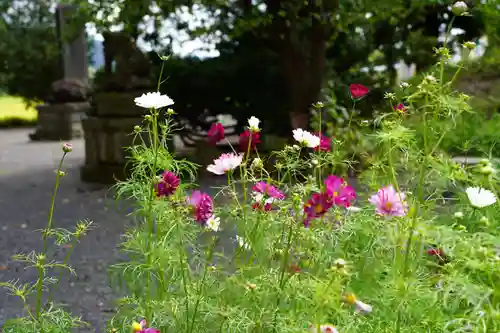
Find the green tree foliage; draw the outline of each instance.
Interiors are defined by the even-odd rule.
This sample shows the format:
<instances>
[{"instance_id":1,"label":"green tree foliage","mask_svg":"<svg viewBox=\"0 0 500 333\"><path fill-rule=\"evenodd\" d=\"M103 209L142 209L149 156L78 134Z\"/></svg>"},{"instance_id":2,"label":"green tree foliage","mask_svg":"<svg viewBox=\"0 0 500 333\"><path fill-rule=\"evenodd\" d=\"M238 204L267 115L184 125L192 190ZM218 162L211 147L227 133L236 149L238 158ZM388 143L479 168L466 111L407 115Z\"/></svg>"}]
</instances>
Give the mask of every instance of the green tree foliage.
<instances>
[{"instance_id":1,"label":"green tree foliage","mask_svg":"<svg viewBox=\"0 0 500 333\"><path fill-rule=\"evenodd\" d=\"M0 7L0 33L0 83L4 91L9 94L21 96L28 102L44 100L49 92L50 84L60 77L60 59L56 35L54 15L51 11L52 1L24 1L0 0Z\"/></svg>"},{"instance_id":2,"label":"green tree foliage","mask_svg":"<svg viewBox=\"0 0 500 333\"><path fill-rule=\"evenodd\" d=\"M206 81L208 85L199 90L213 91L237 82L236 88L231 86L222 93L197 94L198 98L211 95L206 101L193 102L191 96L180 104L200 104L194 115L203 110L202 103L210 110L224 110L235 105L227 104L228 100L235 101L234 95L239 95L238 107L232 112L243 118L249 112L254 114L260 110L266 115L273 115L283 129L284 123L283 118L291 114L296 126L307 126L309 107L321 96L320 92L326 81L333 81L339 95L346 97L346 85L357 80L373 84L376 90L382 91L393 84L395 77L394 64L401 59L416 63L421 70L434 62L431 45L436 45L441 26L449 22L452 16L449 7L453 1L395 0L386 1L364 0L360 1L244 0L223 1L217 0L191 0L161 1L141 0L126 0L120 1L101 0L88 7L90 17L109 18L114 20L95 20L104 31L114 24L123 26L135 39L140 34L142 18L153 19L157 28L166 17L177 20L177 28L186 31L193 37L205 37L224 36L217 46L223 60L196 62L193 68L213 79L202 80L196 72L191 80L186 79L186 87L179 83L179 90L188 91ZM483 29L481 17L474 13L473 17L456 18L455 27L467 28L463 38L469 39L481 35ZM179 9L182 7L194 12L202 7L206 13L205 21L212 23L192 29L180 18ZM268 74L246 76L234 68L238 62L249 74L267 70ZM266 94L279 101L279 107L267 100L262 103L270 107L256 107ZM372 69L378 65L385 65L389 70L383 75L376 74ZM149 40L157 40L159 45L163 39L158 31L146 35ZM253 110L243 112L240 105L250 105ZM214 98L221 94L217 107L213 106ZM373 61L373 54L381 51L382 56ZM173 70L168 73L173 77L180 78ZM368 69L368 75L360 72L362 68ZM233 92L239 86L243 92ZM186 60L186 65L193 64L191 60ZM268 94L261 93L265 86ZM186 75L186 68L180 72Z\"/></svg>"}]
</instances>

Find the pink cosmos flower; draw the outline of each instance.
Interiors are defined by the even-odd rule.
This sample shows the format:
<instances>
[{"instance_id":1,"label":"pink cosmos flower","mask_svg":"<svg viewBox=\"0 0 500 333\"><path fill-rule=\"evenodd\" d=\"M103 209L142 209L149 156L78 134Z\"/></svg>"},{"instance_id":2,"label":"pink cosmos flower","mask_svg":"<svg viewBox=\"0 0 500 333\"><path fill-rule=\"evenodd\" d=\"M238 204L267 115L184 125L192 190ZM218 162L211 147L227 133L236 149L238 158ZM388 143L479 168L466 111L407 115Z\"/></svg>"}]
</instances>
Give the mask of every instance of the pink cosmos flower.
<instances>
[{"instance_id":1,"label":"pink cosmos flower","mask_svg":"<svg viewBox=\"0 0 500 333\"><path fill-rule=\"evenodd\" d=\"M272 204L277 200L283 200L286 196L274 186L262 181L257 183L252 187L253 193L253 197L255 201L252 205L253 209L257 210L261 210L268 211L272 210Z\"/></svg>"},{"instance_id":2,"label":"pink cosmos flower","mask_svg":"<svg viewBox=\"0 0 500 333\"><path fill-rule=\"evenodd\" d=\"M398 105L394 107L394 110L400 113L406 113L407 111L407 109L403 103L399 103Z\"/></svg>"},{"instance_id":3,"label":"pink cosmos flower","mask_svg":"<svg viewBox=\"0 0 500 333\"><path fill-rule=\"evenodd\" d=\"M178 177L173 173L171 171L165 170L160 181L157 183L156 188L156 192L158 197L167 196L169 196L173 194L179 186L180 185L180 181Z\"/></svg>"},{"instance_id":4,"label":"pink cosmos flower","mask_svg":"<svg viewBox=\"0 0 500 333\"><path fill-rule=\"evenodd\" d=\"M320 142L319 146L315 147L314 150L317 151L325 151L323 152L331 151L332 139L327 136L321 133L316 133L314 134L320 138Z\"/></svg>"},{"instance_id":5,"label":"pink cosmos flower","mask_svg":"<svg viewBox=\"0 0 500 333\"><path fill-rule=\"evenodd\" d=\"M369 199L369 202L376 206L376 210L377 214L387 216L405 216L408 209L408 205L405 201L405 194L397 192L392 185L389 185L381 189Z\"/></svg>"},{"instance_id":6,"label":"pink cosmos flower","mask_svg":"<svg viewBox=\"0 0 500 333\"><path fill-rule=\"evenodd\" d=\"M351 206L353 201L356 199L356 193L354 189L350 186L348 186L344 179L330 174L324 182L326 189L326 191L335 205L340 206L347 208Z\"/></svg>"},{"instance_id":7,"label":"pink cosmos flower","mask_svg":"<svg viewBox=\"0 0 500 333\"><path fill-rule=\"evenodd\" d=\"M213 123L210 128L207 134L208 136L208 142L213 145L214 145L218 142L224 139L225 135L224 128L222 124L220 123Z\"/></svg>"},{"instance_id":8,"label":"pink cosmos flower","mask_svg":"<svg viewBox=\"0 0 500 333\"><path fill-rule=\"evenodd\" d=\"M194 191L190 196L186 197L186 203L192 207L195 217L196 221L201 224L205 224L207 220L213 216L213 202L211 197L207 194L200 191Z\"/></svg>"},{"instance_id":9,"label":"pink cosmos flower","mask_svg":"<svg viewBox=\"0 0 500 333\"><path fill-rule=\"evenodd\" d=\"M247 152L250 144L250 149L252 150L256 149L257 144L261 143L260 136L260 132L247 129L247 130L240 134L239 139L239 145L240 151Z\"/></svg>"},{"instance_id":10,"label":"pink cosmos flower","mask_svg":"<svg viewBox=\"0 0 500 333\"><path fill-rule=\"evenodd\" d=\"M239 166L242 162L243 158L243 154L227 153L229 154L222 154L218 159L214 160L214 164L208 165L207 170L217 175L222 175L234 169Z\"/></svg>"},{"instance_id":11,"label":"pink cosmos flower","mask_svg":"<svg viewBox=\"0 0 500 333\"><path fill-rule=\"evenodd\" d=\"M354 100L358 100L362 98L369 93L369 89L363 85L359 84L351 84L349 87L350 92L351 96Z\"/></svg>"},{"instance_id":12,"label":"pink cosmos flower","mask_svg":"<svg viewBox=\"0 0 500 333\"><path fill-rule=\"evenodd\" d=\"M272 198L279 200L283 200L286 196L274 186L265 182L261 181L255 184L252 188L253 191L260 193Z\"/></svg>"},{"instance_id":13,"label":"pink cosmos flower","mask_svg":"<svg viewBox=\"0 0 500 333\"><path fill-rule=\"evenodd\" d=\"M306 214L306 218L304 221L304 226L308 228L312 219L320 217L326 214L327 211L332 207L333 203L329 194L325 192L320 193L313 193L310 200L304 205L304 213Z\"/></svg>"}]
</instances>

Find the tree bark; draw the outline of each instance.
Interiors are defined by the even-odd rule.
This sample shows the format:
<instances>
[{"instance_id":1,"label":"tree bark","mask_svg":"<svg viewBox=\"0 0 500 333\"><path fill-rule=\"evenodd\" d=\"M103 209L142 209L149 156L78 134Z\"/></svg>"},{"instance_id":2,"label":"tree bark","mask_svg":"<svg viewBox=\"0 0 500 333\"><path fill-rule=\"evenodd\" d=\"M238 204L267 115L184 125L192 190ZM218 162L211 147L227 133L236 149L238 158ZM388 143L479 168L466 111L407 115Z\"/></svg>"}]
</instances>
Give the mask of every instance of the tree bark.
<instances>
[{"instance_id":1,"label":"tree bark","mask_svg":"<svg viewBox=\"0 0 500 333\"><path fill-rule=\"evenodd\" d=\"M333 15L338 5L338 0L329 0L328 5L320 6L313 0L309 0L307 5L294 12L289 10L286 6L292 7L296 4L302 3L301 0L267 0L268 12L273 16L272 33L276 40L275 47L281 61L280 65L282 74L286 82L289 97L290 121L292 128L307 128L309 124L311 105L317 101L322 87L325 64L327 42L331 32L331 26L323 14ZM285 12L287 15L280 15L280 11ZM310 24L306 21L311 19Z\"/></svg>"}]
</instances>

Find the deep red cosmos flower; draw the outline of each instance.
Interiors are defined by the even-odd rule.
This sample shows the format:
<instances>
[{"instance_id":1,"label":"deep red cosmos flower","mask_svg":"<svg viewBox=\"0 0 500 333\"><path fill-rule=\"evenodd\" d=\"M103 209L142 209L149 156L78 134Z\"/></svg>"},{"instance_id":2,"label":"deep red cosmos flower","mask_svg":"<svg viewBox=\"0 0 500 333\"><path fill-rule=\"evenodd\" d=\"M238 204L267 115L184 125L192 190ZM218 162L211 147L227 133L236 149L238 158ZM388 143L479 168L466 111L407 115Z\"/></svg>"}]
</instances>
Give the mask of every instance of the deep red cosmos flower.
<instances>
[{"instance_id":1,"label":"deep red cosmos flower","mask_svg":"<svg viewBox=\"0 0 500 333\"><path fill-rule=\"evenodd\" d=\"M244 132L240 134L239 143L240 151L247 152L250 143L251 149L255 149L257 145L257 144L261 143L260 138L260 132L252 131L248 129L244 131Z\"/></svg>"},{"instance_id":2,"label":"deep red cosmos flower","mask_svg":"<svg viewBox=\"0 0 500 333\"><path fill-rule=\"evenodd\" d=\"M332 207L333 203L330 196L325 192L320 193L313 193L310 200L304 205L304 212L306 215L304 222L304 227L309 227L311 220L322 216Z\"/></svg>"},{"instance_id":3,"label":"deep red cosmos flower","mask_svg":"<svg viewBox=\"0 0 500 333\"><path fill-rule=\"evenodd\" d=\"M220 123L213 123L210 128L207 134L208 136L208 142L213 145L214 145L218 142L224 139L225 135L224 128L222 124Z\"/></svg>"},{"instance_id":4,"label":"deep red cosmos flower","mask_svg":"<svg viewBox=\"0 0 500 333\"><path fill-rule=\"evenodd\" d=\"M351 84L349 87L350 92L351 96L354 100L357 100L362 98L369 93L369 89L363 85L359 84Z\"/></svg>"},{"instance_id":5,"label":"deep red cosmos flower","mask_svg":"<svg viewBox=\"0 0 500 333\"><path fill-rule=\"evenodd\" d=\"M328 152L326 151L331 151L332 141L329 137L319 132L314 134L320 138L320 142L319 146L315 147L314 150L317 151L323 151Z\"/></svg>"},{"instance_id":6,"label":"deep red cosmos flower","mask_svg":"<svg viewBox=\"0 0 500 333\"><path fill-rule=\"evenodd\" d=\"M178 177L173 173L171 171L165 170L160 181L157 183L156 188L157 196L161 197L164 196L169 196L173 194L179 186L180 185L180 181Z\"/></svg>"},{"instance_id":7,"label":"deep red cosmos flower","mask_svg":"<svg viewBox=\"0 0 500 333\"><path fill-rule=\"evenodd\" d=\"M429 256L436 258L439 264L442 265L443 265L449 262L450 260L446 254L445 253L443 249L436 247L432 246L434 247L431 247L426 251Z\"/></svg>"},{"instance_id":8,"label":"deep red cosmos flower","mask_svg":"<svg viewBox=\"0 0 500 333\"><path fill-rule=\"evenodd\" d=\"M406 113L407 111L407 109L403 103L399 103L398 105L394 107L394 110L401 113Z\"/></svg>"}]
</instances>

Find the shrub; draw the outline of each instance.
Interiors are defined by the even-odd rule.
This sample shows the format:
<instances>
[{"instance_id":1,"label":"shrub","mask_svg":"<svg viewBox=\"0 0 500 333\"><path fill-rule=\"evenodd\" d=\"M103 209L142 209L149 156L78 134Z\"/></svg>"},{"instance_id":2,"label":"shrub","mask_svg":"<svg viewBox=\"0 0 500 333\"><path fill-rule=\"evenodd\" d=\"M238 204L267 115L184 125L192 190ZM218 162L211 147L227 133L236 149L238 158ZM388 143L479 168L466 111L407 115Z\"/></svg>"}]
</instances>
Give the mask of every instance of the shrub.
<instances>
[{"instance_id":1,"label":"shrub","mask_svg":"<svg viewBox=\"0 0 500 333\"><path fill-rule=\"evenodd\" d=\"M149 324L162 332L250 332L334 332L339 331L362 332L436 332L466 329L492 331L499 329L498 266L498 227L495 220L500 214L498 198L499 182L495 173L479 173L453 163L440 147L444 136L454 129L454 121L444 128L435 125L434 119L452 119L470 111L466 96L452 90L447 82L439 81L440 72L427 74L411 94L405 89L386 96L389 102L388 112L381 113L375 121L374 154L362 178L372 194L357 192L332 171L346 165L341 138L333 142L304 130L293 130L293 136L297 142L274 154L273 170L265 170L257 152L260 130L255 119L249 119L246 152L221 155L207 170L228 180L213 197L203 189L189 190L194 185L177 176L184 170L194 174L195 166L184 161L178 161L165 148L164 139L172 128L172 123L158 124L159 109L152 108L142 131L162 133L151 149L141 145L132 148L135 171L130 179L117 185L119 195L135 198L139 205L137 212L138 226L128 232L122 246L129 259L112 267L113 276L128 293L110 326L125 333L135 318L147 318L142 324L135 324L138 332ZM442 189L451 187L457 192L453 205L443 205ZM418 140L416 131L410 127L416 120L423 124L423 143ZM212 140L222 140L221 132L214 130ZM445 49L438 49L442 62L447 60ZM358 196L357 207L352 206Z\"/></svg>"}]
</instances>

